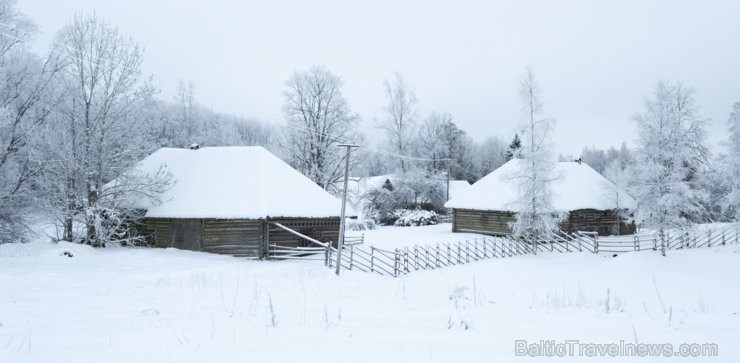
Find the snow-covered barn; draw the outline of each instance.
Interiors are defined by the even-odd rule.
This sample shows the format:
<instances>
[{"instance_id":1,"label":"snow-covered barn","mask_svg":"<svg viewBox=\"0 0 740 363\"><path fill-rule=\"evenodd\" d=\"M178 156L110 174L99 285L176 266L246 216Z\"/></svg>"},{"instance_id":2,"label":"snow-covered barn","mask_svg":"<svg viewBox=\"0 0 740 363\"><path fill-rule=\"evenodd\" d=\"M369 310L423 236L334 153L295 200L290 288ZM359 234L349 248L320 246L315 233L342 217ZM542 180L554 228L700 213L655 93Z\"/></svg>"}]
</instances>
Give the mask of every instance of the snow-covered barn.
<instances>
[{"instance_id":1,"label":"snow-covered barn","mask_svg":"<svg viewBox=\"0 0 740 363\"><path fill-rule=\"evenodd\" d=\"M315 239L326 242L338 240L340 201L274 155L262 147L206 147L198 149L161 148L137 164L137 173L155 173L164 165L173 178L174 185L161 196L161 203L141 202L132 207L146 209L143 230L152 236L156 246L194 250L243 256L261 256L269 245L295 246L309 244L306 240L279 227L276 223Z\"/></svg>"},{"instance_id":2,"label":"snow-covered barn","mask_svg":"<svg viewBox=\"0 0 740 363\"><path fill-rule=\"evenodd\" d=\"M558 162L555 171L558 179L552 182L553 206L557 210L568 214L560 227L565 231L595 231L602 235L615 234L618 227L621 234L634 232L634 224L627 224L621 220L617 211L617 201L621 210L630 210L636 206L635 200L623 191L617 192L616 186L585 163L571 162ZM518 159L513 159L473 184L469 189L456 194L444 205L453 210L452 227L453 232L470 232L497 235L503 235L512 233L508 223L512 222L517 209L518 182L516 175L522 161Z\"/></svg>"}]
</instances>

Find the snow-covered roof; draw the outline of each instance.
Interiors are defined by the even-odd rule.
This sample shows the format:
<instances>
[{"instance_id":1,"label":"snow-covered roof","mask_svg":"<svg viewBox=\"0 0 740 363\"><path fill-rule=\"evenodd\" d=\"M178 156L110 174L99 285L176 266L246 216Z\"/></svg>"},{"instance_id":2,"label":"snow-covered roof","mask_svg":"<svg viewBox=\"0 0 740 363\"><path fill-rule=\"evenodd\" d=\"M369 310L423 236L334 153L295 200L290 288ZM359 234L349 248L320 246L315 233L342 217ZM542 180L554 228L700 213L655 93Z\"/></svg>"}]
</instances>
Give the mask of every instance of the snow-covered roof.
<instances>
[{"instance_id":1,"label":"snow-covered roof","mask_svg":"<svg viewBox=\"0 0 740 363\"><path fill-rule=\"evenodd\" d=\"M559 211L568 211L582 209L591 209L606 210L615 209L614 184L584 163L570 162L558 162L555 171L558 179L552 182L553 202L554 208ZM521 159L513 159L473 184L469 189L461 192L444 205L448 208L486 210L517 211L516 202L519 182L515 176L520 167ZM633 198L622 192L619 197L620 208L630 209L636 207L636 202Z\"/></svg>"},{"instance_id":2,"label":"snow-covered roof","mask_svg":"<svg viewBox=\"0 0 740 363\"><path fill-rule=\"evenodd\" d=\"M268 217L325 217L340 216L341 201L324 190L302 174L262 147L205 147L197 150L166 148L160 149L137 164L135 171L154 174L163 164L173 176L175 184L161 196L161 204L153 206L151 202L140 202L136 207L147 209L146 217L159 218L235 218L256 219Z\"/></svg>"},{"instance_id":3,"label":"snow-covered roof","mask_svg":"<svg viewBox=\"0 0 740 363\"><path fill-rule=\"evenodd\" d=\"M451 180L449 186L449 193L450 199L454 198L459 195L463 193L471 187L471 185L468 181L464 180Z\"/></svg>"}]
</instances>

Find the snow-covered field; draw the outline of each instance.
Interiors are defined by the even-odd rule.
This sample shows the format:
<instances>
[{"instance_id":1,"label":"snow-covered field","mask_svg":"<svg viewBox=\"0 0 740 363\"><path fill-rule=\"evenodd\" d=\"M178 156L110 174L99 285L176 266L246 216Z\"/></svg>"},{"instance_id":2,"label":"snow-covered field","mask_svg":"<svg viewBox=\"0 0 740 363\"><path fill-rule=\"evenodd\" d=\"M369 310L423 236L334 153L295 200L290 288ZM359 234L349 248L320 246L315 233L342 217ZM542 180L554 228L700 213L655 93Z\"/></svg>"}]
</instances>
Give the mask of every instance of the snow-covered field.
<instances>
[{"instance_id":1,"label":"snow-covered field","mask_svg":"<svg viewBox=\"0 0 740 363\"><path fill-rule=\"evenodd\" d=\"M129 248L94 249L77 244L40 242L0 246L0 362L235 362L260 361L385 362L438 362L549 361L514 356L514 340L523 339L529 341L579 339L585 343L692 343L718 343L719 358L580 358L584 361L736 362L740 356L740 291L740 245L669 252L667 257L647 252L623 254L615 258L584 253L525 256L483 261L431 271L419 271L398 279L350 271L339 277L316 261L266 262L171 249ZM446 235L442 226L417 228L418 243ZM365 234L376 245L386 233L398 237L410 229L384 228ZM574 358L553 358L566 363Z\"/></svg>"}]
</instances>

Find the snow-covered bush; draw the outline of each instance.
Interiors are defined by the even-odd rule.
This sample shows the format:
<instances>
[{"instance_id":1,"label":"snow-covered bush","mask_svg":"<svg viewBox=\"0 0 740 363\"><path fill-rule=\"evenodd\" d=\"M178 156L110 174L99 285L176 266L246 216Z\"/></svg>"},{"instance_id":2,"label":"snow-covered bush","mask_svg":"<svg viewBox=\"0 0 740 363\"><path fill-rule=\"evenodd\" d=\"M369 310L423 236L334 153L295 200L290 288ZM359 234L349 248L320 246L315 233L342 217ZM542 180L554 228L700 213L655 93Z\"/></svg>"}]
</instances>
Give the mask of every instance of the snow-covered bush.
<instances>
[{"instance_id":1,"label":"snow-covered bush","mask_svg":"<svg viewBox=\"0 0 740 363\"><path fill-rule=\"evenodd\" d=\"M377 228L377 225L373 219L346 219L345 225L347 230L358 231L373 230Z\"/></svg>"},{"instance_id":2,"label":"snow-covered bush","mask_svg":"<svg viewBox=\"0 0 740 363\"><path fill-rule=\"evenodd\" d=\"M434 211L418 210L409 210L403 209L401 210L397 210L393 213L397 218L394 223L395 226L415 226L436 225L438 222L438 215Z\"/></svg>"},{"instance_id":3,"label":"snow-covered bush","mask_svg":"<svg viewBox=\"0 0 740 363\"><path fill-rule=\"evenodd\" d=\"M365 215L382 225L393 225L401 216L395 211L402 210L415 210L419 209L437 212L444 210L445 194L445 186L442 178L418 172L410 173L403 179L397 179L391 186L387 183L378 189L373 189L366 193L365 198L367 202L365 206Z\"/></svg>"},{"instance_id":4,"label":"snow-covered bush","mask_svg":"<svg viewBox=\"0 0 740 363\"><path fill-rule=\"evenodd\" d=\"M365 206L364 212L367 217L372 219L377 223L385 225L392 224L395 220L392 215L392 211L400 207L399 200L395 199L393 191L385 188L384 188L370 190L366 195L367 203Z\"/></svg>"},{"instance_id":5,"label":"snow-covered bush","mask_svg":"<svg viewBox=\"0 0 740 363\"><path fill-rule=\"evenodd\" d=\"M99 205L87 209L86 219L87 223L93 227L94 235L90 235L88 228L88 235L84 236L80 242L98 247L102 247L114 245L126 246L129 245L143 245L147 243L146 237L140 233L137 228L143 218L144 214L144 210L126 209Z\"/></svg>"}]
</instances>

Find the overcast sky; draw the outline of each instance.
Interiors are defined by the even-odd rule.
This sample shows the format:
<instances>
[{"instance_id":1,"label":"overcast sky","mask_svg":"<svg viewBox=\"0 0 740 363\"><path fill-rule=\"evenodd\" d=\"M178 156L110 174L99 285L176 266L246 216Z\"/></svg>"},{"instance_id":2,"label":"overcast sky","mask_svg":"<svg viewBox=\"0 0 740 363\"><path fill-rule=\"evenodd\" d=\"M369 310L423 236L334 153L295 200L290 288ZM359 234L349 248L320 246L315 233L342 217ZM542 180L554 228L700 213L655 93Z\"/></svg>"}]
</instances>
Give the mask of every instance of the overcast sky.
<instances>
[{"instance_id":1,"label":"overcast sky","mask_svg":"<svg viewBox=\"0 0 740 363\"><path fill-rule=\"evenodd\" d=\"M145 70L155 77L165 98L172 99L178 80L193 81L198 101L216 110L280 124L283 85L293 71L324 63L345 81L344 94L367 128L371 128L384 103L382 81L399 71L416 90L422 116L431 111L450 112L458 125L479 141L490 135L510 139L520 118L518 80L526 66L530 64L542 87L546 114L557 119L555 141L558 152L578 155L583 146L618 146L624 141L633 145L637 129L631 118L652 91L658 78L679 80L696 89L703 115L711 120L708 130L712 144L725 139L726 120L733 103L740 100L740 1L478 1L326 0L322 1L84 0L19 0L19 8L39 25L40 33L32 46L39 51L46 51L56 31L77 12L98 12L145 47Z\"/></svg>"}]
</instances>

